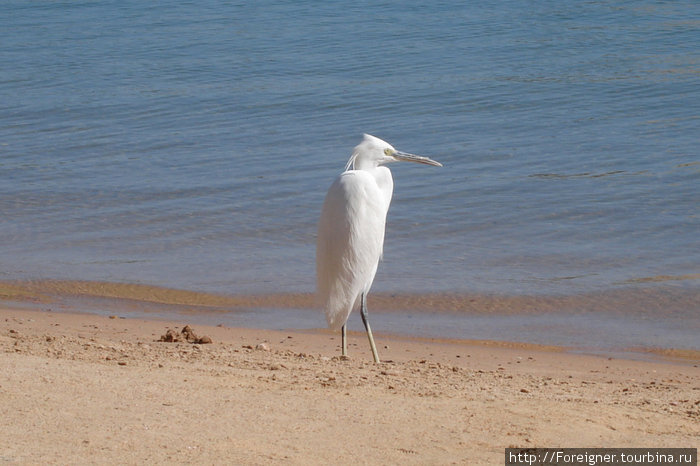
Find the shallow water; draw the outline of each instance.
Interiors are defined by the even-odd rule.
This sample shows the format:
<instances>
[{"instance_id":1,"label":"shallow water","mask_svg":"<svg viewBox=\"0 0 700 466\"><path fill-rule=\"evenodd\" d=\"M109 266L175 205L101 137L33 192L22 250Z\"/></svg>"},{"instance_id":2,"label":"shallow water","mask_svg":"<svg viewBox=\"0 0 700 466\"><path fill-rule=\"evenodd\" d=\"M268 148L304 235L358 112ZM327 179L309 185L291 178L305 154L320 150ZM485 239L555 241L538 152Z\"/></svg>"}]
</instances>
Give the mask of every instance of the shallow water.
<instances>
[{"instance_id":1,"label":"shallow water","mask_svg":"<svg viewBox=\"0 0 700 466\"><path fill-rule=\"evenodd\" d=\"M507 295L575 295L659 284L682 293L700 290L700 162L697 143L700 132L700 6L695 2L502 2L495 5L317 3L304 2L239 5L210 1L172 5L147 5L142 2L5 2L0 7L0 279L58 279L131 282L226 294L313 291L315 227L324 193L365 131L388 140L398 148L440 160L445 168L394 165L395 194L388 222L385 254L373 290L382 292L453 292ZM697 326L699 304L684 310Z\"/></svg>"},{"instance_id":2,"label":"shallow water","mask_svg":"<svg viewBox=\"0 0 700 466\"><path fill-rule=\"evenodd\" d=\"M369 296L371 322L379 339L388 334L437 339L483 340L563 347L571 351L639 359L654 359L660 355L689 360L700 360L699 323L693 307L699 293L666 287L644 288L627 289L573 296L508 296L444 293L418 294L376 293ZM122 317L173 320L195 324L278 329L317 329L324 326L324 319L319 310L313 310L313 295L309 293L228 296L134 284L64 281L36 281L32 282L0 282L0 304L56 311L83 312ZM348 323L349 330L364 332L359 316L353 314Z\"/></svg>"}]
</instances>

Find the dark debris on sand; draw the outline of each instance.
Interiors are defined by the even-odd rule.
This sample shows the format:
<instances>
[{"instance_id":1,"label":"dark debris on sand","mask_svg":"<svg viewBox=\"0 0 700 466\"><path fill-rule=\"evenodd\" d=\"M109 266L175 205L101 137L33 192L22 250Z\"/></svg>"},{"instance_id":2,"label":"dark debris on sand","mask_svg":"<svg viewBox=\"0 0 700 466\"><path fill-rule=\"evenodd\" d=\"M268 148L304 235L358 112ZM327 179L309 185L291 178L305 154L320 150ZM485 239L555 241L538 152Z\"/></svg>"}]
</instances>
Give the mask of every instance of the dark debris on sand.
<instances>
[{"instance_id":1,"label":"dark debris on sand","mask_svg":"<svg viewBox=\"0 0 700 466\"><path fill-rule=\"evenodd\" d=\"M169 328L166 333L160 337L159 342L186 342L194 344L212 344L212 339L208 336L199 337L189 325L186 325L179 333Z\"/></svg>"}]
</instances>

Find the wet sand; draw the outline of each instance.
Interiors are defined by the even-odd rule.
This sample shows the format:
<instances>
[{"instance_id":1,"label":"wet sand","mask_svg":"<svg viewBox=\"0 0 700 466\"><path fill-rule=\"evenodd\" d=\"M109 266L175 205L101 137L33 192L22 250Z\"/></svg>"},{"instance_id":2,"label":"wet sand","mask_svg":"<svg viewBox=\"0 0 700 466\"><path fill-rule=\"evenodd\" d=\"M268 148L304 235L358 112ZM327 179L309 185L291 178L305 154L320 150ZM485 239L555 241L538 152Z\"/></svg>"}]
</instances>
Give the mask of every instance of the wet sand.
<instances>
[{"instance_id":1,"label":"wet sand","mask_svg":"<svg viewBox=\"0 0 700 466\"><path fill-rule=\"evenodd\" d=\"M169 343L156 341L170 329L178 333L187 322L130 319L75 313L3 309L0 313L0 413L4 422L0 439L0 461L10 464L62 463L129 464L197 463L208 464L353 464L502 464L504 448L537 446L586 447L697 447L700 436L700 368L693 360L635 361L571 354L555 348L516 344L382 337L378 347L385 363L372 364L364 334L350 333L350 360L339 359L339 337L327 331L279 331L192 325L197 335L211 337L213 344Z\"/></svg>"}]
</instances>

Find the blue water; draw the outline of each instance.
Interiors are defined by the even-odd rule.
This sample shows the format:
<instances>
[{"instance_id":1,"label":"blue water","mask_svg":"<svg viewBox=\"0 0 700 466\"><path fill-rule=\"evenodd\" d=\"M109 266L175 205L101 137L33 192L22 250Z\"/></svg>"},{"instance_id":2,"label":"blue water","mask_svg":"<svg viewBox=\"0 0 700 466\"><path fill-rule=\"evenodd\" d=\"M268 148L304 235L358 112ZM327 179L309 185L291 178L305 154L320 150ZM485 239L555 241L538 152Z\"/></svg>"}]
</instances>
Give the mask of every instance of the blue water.
<instances>
[{"instance_id":1,"label":"blue water","mask_svg":"<svg viewBox=\"0 0 700 466\"><path fill-rule=\"evenodd\" d=\"M394 165L395 193L388 221L385 254L373 288L380 291L449 291L506 294L578 294L626 287L636 280L664 276L664 286L698 290L700 257L700 4L695 1L602 1L472 2L461 6L448 2L253 2L7 1L0 3L0 279L60 278L133 282L231 294L314 290L315 227L325 191L365 132L384 138L400 150L431 156L445 168Z\"/></svg>"}]
</instances>

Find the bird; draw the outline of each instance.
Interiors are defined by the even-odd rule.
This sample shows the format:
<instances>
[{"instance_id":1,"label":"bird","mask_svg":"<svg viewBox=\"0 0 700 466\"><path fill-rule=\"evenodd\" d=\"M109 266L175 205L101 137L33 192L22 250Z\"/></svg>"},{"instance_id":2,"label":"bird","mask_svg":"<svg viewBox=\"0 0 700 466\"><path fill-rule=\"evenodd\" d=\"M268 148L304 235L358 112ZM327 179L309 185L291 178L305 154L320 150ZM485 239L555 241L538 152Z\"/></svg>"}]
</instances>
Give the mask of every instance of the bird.
<instances>
[{"instance_id":1,"label":"bird","mask_svg":"<svg viewBox=\"0 0 700 466\"><path fill-rule=\"evenodd\" d=\"M332 330L341 330L342 356L347 358L347 320L352 311L359 308L362 320L367 333L374 362L380 362L368 318L366 299L375 276L383 251L386 219L393 193L393 178L387 164L400 161L412 162L441 167L441 163L426 157L398 151L391 144L365 133L361 142L354 149L342 173L335 178L325 197L318 225L316 251L317 299L325 314L328 326Z\"/></svg>"}]
</instances>

